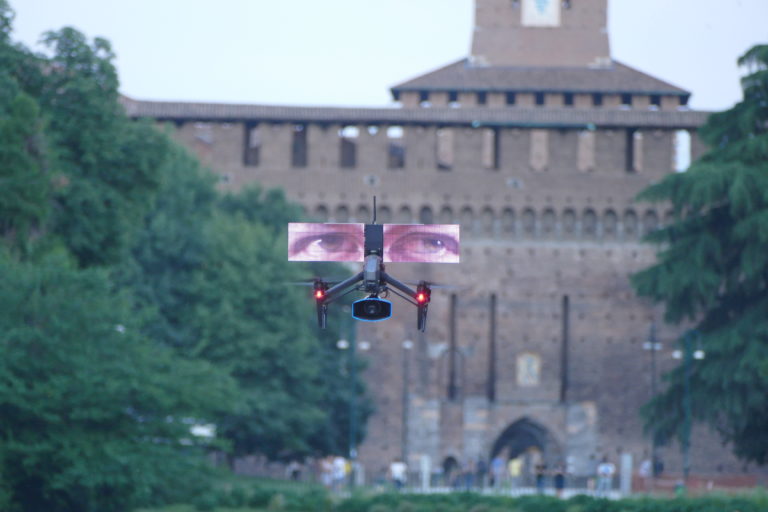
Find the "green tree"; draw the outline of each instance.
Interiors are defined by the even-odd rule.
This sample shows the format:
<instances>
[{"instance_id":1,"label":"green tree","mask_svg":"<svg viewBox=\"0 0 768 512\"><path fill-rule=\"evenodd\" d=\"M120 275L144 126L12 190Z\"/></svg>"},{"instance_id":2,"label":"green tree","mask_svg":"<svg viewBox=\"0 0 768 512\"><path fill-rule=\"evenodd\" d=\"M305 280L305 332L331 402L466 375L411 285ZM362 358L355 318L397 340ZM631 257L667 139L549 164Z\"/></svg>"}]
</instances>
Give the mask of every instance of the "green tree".
<instances>
[{"instance_id":1,"label":"green tree","mask_svg":"<svg viewBox=\"0 0 768 512\"><path fill-rule=\"evenodd\" d=\"M133 507L178 498L194 491L204 473L198 439L190 433L190 424L208 422L230 408L235 396L231 379L205 362L183 359L139 333L141 324L132 310L130 297L114 292L106 271L75 269L64 256L54 253L35 263L19 263L0 253L0 380L0 471L13 504L25 510L76 511L129 510Z\"/></svg>"},{"instance_id":2,"label":"green tree","mask_svg":"<svg viewBox=\"0 0 768 512\"><path fill-rule=\"evenodd\" d=\"M307 265L287 262L285 232L287 222L301 218L299 208L287 201L281 191L252 187L235 194L218 195L214 187L216 180L182 149L174 149L167 160L155 205L136 241L131 262L122 269L121 282L135 290L143 310L153 312L146 333L190 358L202 358L229 372L240 385L243 409L220 420L221 431L232 441L233 455L260 453L273 457L346 451L350 382L339 372L345 368L346 354L336 349L337 333L315 329L311 298L307 290L286 284L312 275L315 270L341 275L338 268L309 269ZM370 410L363 396L362 382L357 381L362 425Z\"/></svg>"},{"instance_id":3,"label":"green tree","mask_svg":"<svg viewBox=\"0 0 768 512\"><path fill-rule=\"evenodd\" d=\"M101 511L119 510L182 498L204 486L208 467L203 454L212 441L202 441L189 433L193 422L210 422L236 409L235 383L226 373L204 361L184 358L146 335L150 308L138 309L130 290L116 291L112 277L118 263L122 264L144 221L173 149L170 141L147 122L135 123L124 116L117 102L116 81L107 44L99 40L92 47L72 28L46 36L54 49L52 57L37 56L10 41L12 14L6 1L0 0L0 309L0 510ZM99 270L76 268L104 266Z\"/></svg>"},{"instance_id":4,"label":"green tree","mask_svg":"<svg viewBox=\"0 0 768 512\"><path fill-rule=\"evenodd\" d=\"M46 173L45 148L42 120L38 103L21 88L17 75L34 60L24 49L12 45L10 39L12 13L4 1L0 1L0 236L9 244L23 249L28 238L32 233L42 228L49 212L50 178Z\"/></svg>"},{"instance_id":5,"label":"green tree","mask_svg":"<svg viewBox=\"0 0 768 512\"><path fill-rule=\"evenodd\" d=\"M731 443L738 457L761 464L768 463L768 338L768 167L768 45L758 45L738 60L750 72L742 81L744 99L728 111L712 115L699 133L712 149L683 173L671 175L642 192L639 199L670 202L675 221L647 238L660 247L657 263L633 276L633 283L638 293L666 305L666 321L677 324L685 322L695 324L706 351L706 358L695 363L691 377L691 393L694 417L714 427L725 442ZM679 367L667 376L668 389L648 404L643 412L649 420L647 427L664 440L681 433L684 421L679 406L683 390L683 368Z\"/></svg>"},{"instance_id":6,"label":"green tree","mask_svg":"<svg viewBox=\"0 0 768 512\"><path fill-rule=\"evenodd\" d=\"M50 210L50 180L45 171L43 158L41 120L36 102L26 94L19 92L5 105L0 97L0 236L5 237L10 245L22 245L36 231L42 229Z\"/></svg>"},{"instance_id":7,"label":"green tree","mask_svg":"<svg viewBox=\"0 0 768 512\"><path fill-rule=\"evenodd\" d=\"M91 45L81 33L72 28L65 28L59 31L46 33L44 40L53 54L45 62L47 74L39 92L39 104L49 120L49 138L56 149L57 163L62 185L56 192L56 211L53 228L83 266L113 264L125 256L152 203L160 178L157 172L169 147L169 141L145 122L132 122L125 114L118 101L118 79L113 64L114 55L108 42L97 37Z\"/></svg>"},{"instance_id":8,"label":"green tree","mask_svg":"<svg viewBox=\"0 0 768 512\"><path fill-rule=\"evenodd\" d=\"M0 130L0 184L0 244L13 249L13 264L37 266L50 251L65 250L81 269L102 268L112 283L124 291L134 322L132 333L169 348L183 362L206 361L211 372L207 379L216 381L223 373L234 378L242 400L219 409L216 419L221 431L231 440L235 454L262 453L275 457L345 449L349 386L339 371L342 354L335 348L336 334L316 332L308 294L283 284L310 275L305 265L286 262L284 232L287 221L299 219L300 209L287 201L281 192L252 188L222 197L215 189L215 178L148 121L130 121L118 104L117 79L110 45L100 38L90 42L72 27L45 34L49 55L35 55L10 41L11 12L4 0L0 0L0 86ZM46 395L39 394L35 406L45 407ZM367 410L359 399L362 419ZM356 393L364 393L359 379ZM52 473L40 477L44 485Z\"/></svg>"}]
</instances>

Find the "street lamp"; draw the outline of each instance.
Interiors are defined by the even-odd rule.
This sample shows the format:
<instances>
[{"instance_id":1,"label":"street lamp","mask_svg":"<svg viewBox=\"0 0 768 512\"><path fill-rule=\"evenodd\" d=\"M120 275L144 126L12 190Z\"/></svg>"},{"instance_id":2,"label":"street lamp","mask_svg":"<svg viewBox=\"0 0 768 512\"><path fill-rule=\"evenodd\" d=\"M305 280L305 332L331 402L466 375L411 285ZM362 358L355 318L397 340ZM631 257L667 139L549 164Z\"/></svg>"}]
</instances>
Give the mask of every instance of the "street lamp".
<instances>
[{"instance_id":1,"label":"street lamp","mask_svg":"<svg viewBox=\"0 0 768 512\"><path fill-rule=\"evenodd\" d=\"M411 340L406 340L402 342L403 353L403 384L402 407L401 445L401 452L402 462L407 464L408 456L408 421L409 403L410 399L409 390L410 371L409 364L409 354L414 345Z\"/></svg>"},{"instance_id":2,"label":"street lamp","mask_svg":"<svg viewBox=\"0 0 768 512\"><path fill-rule=\"evenodd\" d=\"M656 353L662 349L662 343L657 340L656 335L656 328L655 323L651 323L648 341L643 344L643 349L650 351L651 359L651 399L655 398L657 394L657 381L656 358ZM657 436L655 430L650 433L652 437L651 444L651 485L654 489L657 469L658 455Z\"/></svg>"},{"instance_id":3,"label":"street lamp","mask_svg":"<svg viewBox=\"0 0 768 512\"><path fill-rule=\"evenodd\" d=\"M700 345L700 336L697 330L688 330L684 336L684 351L677 350L673 351L673 358L678 359L683 359L684 384L683 405L685 418L683 426L682 447L684 482L685 487L687 490L690 471L690 442L691 432L692 410L690 388L690 379L692 368L692 363L694 359L699 360L704 359L706 353L698 346L694 351L693 344L693 337L695 334Z\"/></svg>"},{"instance_id":4,"label":"street lamp","mask_svg":"<svg viewBox=\"0 0 768 512\"><path fill-rule=\"evenodd\" d=\"M349 441L348 454L351 461L355 460L357 456L356 443L358 421L357 420L356 393L355 387L356 379L356 366L355 361L356 347L363 351L367 351L370 347L370 342L362 340L356 343L353 335L351 342L345 339L341 339L337 341L336 345L338 349L343 350L349 349L347 366L350 386L349 415Z\"/></svg>"}]
</instances>

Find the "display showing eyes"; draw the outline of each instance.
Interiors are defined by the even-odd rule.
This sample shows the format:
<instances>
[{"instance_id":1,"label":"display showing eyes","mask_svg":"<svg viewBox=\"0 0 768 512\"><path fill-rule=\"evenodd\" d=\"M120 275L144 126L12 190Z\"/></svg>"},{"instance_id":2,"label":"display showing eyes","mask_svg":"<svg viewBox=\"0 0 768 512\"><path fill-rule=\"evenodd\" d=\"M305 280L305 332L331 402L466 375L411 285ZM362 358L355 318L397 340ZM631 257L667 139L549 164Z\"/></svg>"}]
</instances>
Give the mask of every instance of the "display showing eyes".
<instances>
[{"instance_id":1,"label":"display showing eyes","mask_svg":"<svg viewBox=\"0 0 768 512\"><path fill-rule=\"evenodd\" d=\"M289 255L292 259L316 261L357 261L362 260L363 250L363 243L358 234L346 232L328 232L330 233L313 234L301 237L292 243L289 250Z\"/></svg>"},{"instance_id":2,"label":"display showing eyes","mask_svg":"<svg viewBox=\"0 0 768 512\"><path fill-rule=\"evenodd\" d=\"M446 262L459 259L459 244L457 239L452 236L443 233L423 232L411 232L397 238L385 249L385 253L392 262Z\"/></svg>"}]
</instances>

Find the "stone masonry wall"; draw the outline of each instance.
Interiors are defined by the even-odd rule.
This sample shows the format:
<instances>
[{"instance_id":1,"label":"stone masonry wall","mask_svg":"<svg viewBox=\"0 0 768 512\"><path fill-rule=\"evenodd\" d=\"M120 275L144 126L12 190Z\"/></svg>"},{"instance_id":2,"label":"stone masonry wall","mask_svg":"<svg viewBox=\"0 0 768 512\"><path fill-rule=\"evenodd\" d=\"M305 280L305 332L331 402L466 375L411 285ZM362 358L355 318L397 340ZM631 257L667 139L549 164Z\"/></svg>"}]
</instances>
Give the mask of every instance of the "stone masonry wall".
<instances>
[{"instance_id":1,"label":"stone masonry wall","mask_svg":"<svg viewBox=\"0 0 768 512\"><path fill-rule=\"evenodd\" d=\"M599 127L591 131L573 128L489 127L423 125L409 126L362 125L350 130L339 124L251 122L247 123L179 123L174 135L220 176L222 188L237 189L255 181L264 187L280 187L318 221L369 222L372 196L377 196L378 221L462 223L462 263L456 265L390 264L386 270L404 281L423 279L455 285L455 290L434 290L426 333L417 333L415 308L395 298L393 319L377 324L359 324L357 339L371 342L371 350L360 354L370 361L366 376L376 409L359 454L371 477L406 450L411 468L417 468L420 456L429 455L434 469L450 456L462 460L489 456L496 440L508 426L524 418L545 429L557 454L571 457L575 470L585 474L603 454L617 460L621 453L632 453L637 462L646 455L649 447L637 410L650 396L650 358L642 348L651 322L660 322L660 313L633 295L628 275L654 262L654 249L640 242L641 236L663 224L668 215L663 205L638 204L633 199L640 190L673 171L675 130L659 128L636 131L629 127ZM691 448L695 473L740 472L741 466L708 433L697 430ZM669 357L676 331L660 326L659 335L666 347L658 356L660 372L673 364ZM293 165L295 133L306 129L306 166ZM447 395L452 337L455 341L457 396L451 401ZM342 169L341 132L356 145L354 166ZM563 297L569 298L567 368L563 368ZM495 356L491 362L491 295L496 296ZM680 470L676 446L664 449L668 470ZM393 167L390 152L393 144L404 149L404 165ZM451 336L450 295L456 294L456 331ZM690 146L695 156L704 150L695 133ZM408 424L403 436L403 406L408 406ZM415 348L404 353L403 340L412 340ZM409 358L406 388L404 356ZM495 380L489 384L490 368L495 368Z\"/></svg>"}]
</instances>

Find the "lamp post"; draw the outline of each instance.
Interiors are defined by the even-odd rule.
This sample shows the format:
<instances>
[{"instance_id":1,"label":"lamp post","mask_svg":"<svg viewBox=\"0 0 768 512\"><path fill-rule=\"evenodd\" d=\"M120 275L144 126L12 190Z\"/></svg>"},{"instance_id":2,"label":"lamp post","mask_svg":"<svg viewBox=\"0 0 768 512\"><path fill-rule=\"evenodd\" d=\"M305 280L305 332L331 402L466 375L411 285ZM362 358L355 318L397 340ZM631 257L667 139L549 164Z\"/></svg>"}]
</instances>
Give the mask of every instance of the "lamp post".
<instances>
[{"instance_id":1,"label":"lamp post","mask_svg":"<svg viewBox=\"0 0 768 512\"><path fill-rule=\"evenodd\" d=\"M699 360L704 359L705 353L701 348L693 349L693 337L695 334L700 341L699 333L694 330L688 330L684 336L684 351L676 350L673 353L673 357L677 359L683 359L683 371L684 375L683 386L683 400L684 418L681 447L683 460L683 467L684 485L687 490L690 471L690 445L692 414L692 409L690 389L690 380L692 369L692 363L694 359Z\"/></svg>"},{"instance_id":2,"label":"lamp post","mask_svg":"<svg viewBox=\"0 0 768 512\"><path fill-rule=\"evenodd\" d=\"M414 345L411 340L406 340L402 342L403 370L403 383L402 406L401 446L401 452L402 462L407 464L408 456L408 424L409 402L410 398L409 387L410 374L409 357L410 352Z\"/></svg>"},{"instance_id":3,"label":"lamp post","mask_svg":"<svg viewBox=\"0 0 768 512\"><path fill-rule=\"evenodd\" d=\"M643 350L650 350L651 362L651 399L655 398L657 394L657 381L656 358L656 352L662 350L662 343L656 340L656 328L655 323L651 323L648 341L643 344ZM654 430L651 434L651 477L651 489L655 488L656 471L658 458L658 450L656 433Z\"/></svg>"},{"instance_id":4,"label":"lamp post","mask_svg":"<svg viewBox=\"0 0 768 512\"><path fill-rule=\"evenodd\" d=\"M361 341L357 344L355 340L354 331L352 331L351 341L344 339L337 340L336 346L341 350L349 350L347 361L349 384L350 389L349 406L349 423L348 456L354 469L357 456L356 444L358 421L357 415L356 394L356 365L355 361L356 347L363 351L370 349L370 343L366 341ZM350 485L354 485L354 475L350 481Z\"/></svg>"},{"instance_id":5,"label":"lamp post","mask_svg":"<svg viewBox=\"0 0 768 512\"><path fill-rule=\"evenodd\" d=\"M337 341L337 348L344 350L349 349L347 365L350 390L349 409L349 426L348 453L350 460L355 460L357 455L356 444L357 431L358 423L356 401L356 392L355 388L356 380L356 366L355 361L356 347L363 351L370 349L370 342L364 341L355 344L354 337L352 342L342 339Z\"/></svg>"}]
</instances>

